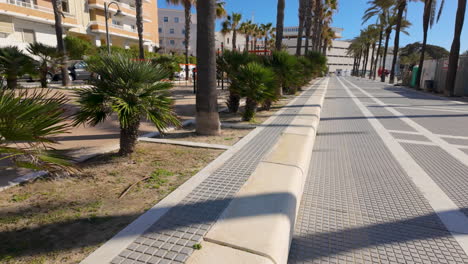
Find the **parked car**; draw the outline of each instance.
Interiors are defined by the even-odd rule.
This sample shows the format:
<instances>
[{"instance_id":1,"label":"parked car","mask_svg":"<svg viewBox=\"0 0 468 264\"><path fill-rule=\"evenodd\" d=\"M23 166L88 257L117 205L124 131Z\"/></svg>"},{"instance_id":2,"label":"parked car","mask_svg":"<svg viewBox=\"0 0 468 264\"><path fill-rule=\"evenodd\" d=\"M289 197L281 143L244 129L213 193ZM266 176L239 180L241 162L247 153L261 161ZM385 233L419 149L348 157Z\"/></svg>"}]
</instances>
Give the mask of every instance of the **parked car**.
<instances>
[{"instance_id":1,"label":"parked car","mask_svg":"<svg viewBox=\"0 0 468 264\"><path fill-rule=\"evenodd\" d=\"M88 71L86 62L82 61L72 61L70 66L68 68L69 77L71 81L78 80L89 80L94 77L94 74ZM62 77L60 72L59 72L55 74L54 79L55 80L61 80L61 76Z\"/></svg>"}]
</instances>

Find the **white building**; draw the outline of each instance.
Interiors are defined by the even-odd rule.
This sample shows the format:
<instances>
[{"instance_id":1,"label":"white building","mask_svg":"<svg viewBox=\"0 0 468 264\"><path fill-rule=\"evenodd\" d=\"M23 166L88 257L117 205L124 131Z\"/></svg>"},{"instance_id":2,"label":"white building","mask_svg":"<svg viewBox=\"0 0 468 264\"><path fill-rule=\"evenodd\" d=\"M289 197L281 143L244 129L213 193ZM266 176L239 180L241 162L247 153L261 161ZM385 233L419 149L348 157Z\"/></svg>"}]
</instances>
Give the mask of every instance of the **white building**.
<instances>
[{"instance_id":1,"label":"white building","mask_svg":"<svg viewBox=\"0 0 468 264\"><path fill-rule=\"evenodd\" d=\"M225 34L221 32L215 32L216 44L216 49L220 51L222 47L227 50L232 50L233 45L232 40L233 33L232 32ZM242 51L244 51L246 46L246 39L245 35L241 34L242 33L237 32L236 37L236 49Z\"/></svg>"},{"instance_id":2,"label":"white building","mask_svg":"<svg viewBox=\"0 0 468 264\"><path fill-rule=\"evenodd\" d=\"M185 19L184 10L166 9L158 8L159 26L158 30L159 34L159 42L161 50L159 51L162 53L174 53L185 54ZM196 14L192 14L191 19L190 33L189 50L189 55L196 56L197 19Z\"/></svg>"}]
</instances>

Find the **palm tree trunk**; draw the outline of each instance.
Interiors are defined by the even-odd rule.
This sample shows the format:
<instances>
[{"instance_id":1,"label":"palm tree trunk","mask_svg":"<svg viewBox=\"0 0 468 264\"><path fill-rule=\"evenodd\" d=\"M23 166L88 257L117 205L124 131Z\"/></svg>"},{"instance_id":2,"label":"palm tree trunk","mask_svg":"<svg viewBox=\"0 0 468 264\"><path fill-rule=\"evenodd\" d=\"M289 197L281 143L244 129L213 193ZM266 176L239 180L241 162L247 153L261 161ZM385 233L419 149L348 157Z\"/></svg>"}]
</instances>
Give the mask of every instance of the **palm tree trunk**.
<instances>
[{"instance_id":1,"label":"palm tree trunk","mask_svg":"<svg viewBox=\"0 0 468 264\"><path fill-rule=\"evenodd\" d=\"M47 80L47 76L48 72L47 69L47 65L43 65L41 68L41 74L40 78L41 88L47 88L48 85Z\"/></svg>"},{"instance_id":2,"label":"palm tree trunk","mask_svg":"<svg viewBox=\"0 0 468 264\"><path fill-rule=\"evenodd\" d=\"M252 120L253 117L254 119L257 109L257 107L258 103L254 100L248 97L247 96L246 101L245 110L243 115L243 119L244 121L248 121Z\"/></svg>"},{"instance_id":3,"label":"palm tree trunk","mask_svg":"<svg viewBox=\"0 0 468 264\"><path fill-rule=\"evenodd\" d=\"M55 28L57 43L57 49L61 57L61 62L60 69L61 67L62 85L65 86L70 86L70 81L69 77L67 63L68 65L68 59L66 55L66 52L63 37L63 33L62 18L63 14L62 9L62 4L61 0L52 0L55 22Z\"/></svg>"},{"instance_id":4,"label":"palm tree trunk","mask_svg":"<svg viewBox=\"0 0 468 264\"><path fill-rule=\"evenodd\" d=\"M313 19L312 13L313 5L314 0L305 0L308 2L306 11L305 20L305 50L304 54L306 54L308 53L310 37L311 37L311 30Z\"/></svg>"},{"instance_id":5,"label":"palm tree trunk","mask_svg":"<svg viewBox=\"0 0 468 264\"><path fill-rule=\"evenodd\" d=\"M364 50L364 58L362 71L361 76L363 78L365 78L366 71L367 69L368 57L369 49L370 45L367 45Z\"/></svg>"},{"instance_id":6,"label":"palm tree trunk","mask_svg":"<svg viewBox=\"0 0 468 264\"><path fill-rule=\"evenodd\" d=\"M137 117L134 117L134 121L126 127L125 128L121 126L120 129L120 146L119 153L117 153L121 156L126 156L134 152L136 143L137 143L139 126L140 126L139 116L135 116Z\"/></svg>"},{"instance_id":7,"label":"palm tree trunk","mask_svg":"<svg viewBox=\"0 0 468 264\"><path fill-rule=\"evenodd\" d=\"M386 77L385 70L386 59L387 55L389 42L391 31L392 30L387 30L386 33L386 37L384 51L382 63L382 67L383 69L381 77L381 82L385 82Z\"/></svg>"},{"instance_id":8,"label":"palm tree trunk","mask_svg":"<svg viewBox=\"0 0 468 264\"><path fill-rule=\"evenodd\" d=\"M359 53L358 61L357 64L356 75L357 77L360 76L360 68L361 64L362 56L363 51L361 50Z\"/></svg>"},{"instance_id":9,"label":"palm tree trunk","mask_svg":"<svg viewBox=\"0 0 468 264\"><path fill-rule=\"evenodd\" d=\"M464 18L466 9L467 0L458 0L458 6L456 16L454 37L451 48L450 52L448 69L446 81L445 92L446 96L454 96L455 92L456 77L458 68L459 55L460 51L460 38L462 31L464 22Z\"/></svg>"},{"instance_id":10,"label":"palm tree trunk","mask_svg":"<svg viewBox=\"0 0 468 264\"><path fill-rule=\"evenodd\" d=\"M236 47L237 35L237 29L235 28L233 28L232 33L233 31L232 42L232 47L233 51L236 51Z\"/></svg>"},{"instance_id":11,"label":"palm tree trunk","mask_svg":"<svg viewBox=\"0 0 468 264\"><path fill-rule=\"evenodd\" d=\"M299 0L299 8L298 12L299 18L299 23L297 40L296 51L296 56L300 56L301 55L302 45L302 39L304 27L305 10L306 8L305 4L305 0Z\"/></svg>"},{"instance_id":12,"label":"palm tree trunk","mask_svg":"<svg viewBox=\"0 0 468 264\"><path fill-rule=\"evenodd\" d=\"M198 72L197 84L198 90L196 96L196 133L204 135L220 135L220 124L217 99L216 78L216 59L215 36L216 2L216 0L197 0L197 74Z\"/></svg>"},{"instance_id":13,"label":"palm tree trunk","mask_svg":"<svg viewBox=\"0 0 468 264\"><path fill-rule=\"evenodd\" d=\"M16 75L14 76L7 76L6 80L7 82L7 88L10 89L15 89L17 86L17 77Z\"/></svg>"},{"instance_id":14,"label":"palm tree trunk","mask_svg":"<svg viewBox=\"0 0 468 264\"><path fill-rule=\"evenodd\" d=\"M184 6L185 26L185 33L184 37L185 43L185 77L187 81L189 78L189 48L190 36L191 16L191 6L192 8L190 1L184 1Z\"/></svg>"},{"instance_id":15,"label":"palm tree trunk","mask_svg":"<svg viewBox=\"0 0 468 264\"><path fill-rule=\"evenodd\" d=\"M266 57L267 53L267 44L268 38L266 35L264 38L264 54Z\"/></svg>"},{"instance_id":16,"label":"palm tree trunk","mask_svg":"<svg viewBox=\"0 0 468 264\"><path fill-rule=\"evenodd\" d=\"M354 76L356 75L356 71L357 63L358 58L357 55L354 55L354 59L352 72L351 75Z\"/></svg>"},{"instance_id":17,"label":"palm tree trunk","mask_svg":"<svg viewBox=\"0 0 468 264\"><path fill-rule=\"evenodd\" d=\"M249 51L249 46L250 36L248 35L246 35L246 40L245 51L249 52L247 51Z\"/></svg>"},{"instance_id":18,"label":"palm tree trunk","mask_svg":"<svg viewBox=\"0 0 468 264\"><path fill-rule=\"evenodd\" d=\"M427 44L427 40L429 25L431 8L432 4L432 0L425 0L424 14L423 17L423 42L421 48L421 52L416 82L416 88L420 88L420 84L421 80L422 70L424 62L426 46Z\"/></svg>"},{"instance_id":19,"label":"palm tree trunk","mask_svg":"<svg viewBox=\"0 0 468 264\"><path fill-rule=\"evenodd\" d=\"M400 1L398 9L397 21L395 35L394 44L393 57L392 66L390 74L390 84L393 84L395 80L396 63L397 61L399 49L399 43L401 27L402 20L404 11L405 11L406 7L406 0L402 0L404 1Z\"/></svg>"},{"instance_id":20,"label":"palm tree trunk","mask_svg":"<svg viewBox=\"0 0 468 264\"><path fill-rule=\"evenodd\" d=\"M139 59L144 59L145 55L144 54L143 35L143 11L142 7L143 3L141 2L144 0L135 0L136 16L136 22L138 37L139 57Z\"/></svg>"},{"instance_id":21,"label":"palm tree trunk","mask_svg":"<svg viewBox=\"0 0 468 264\"><path fill-rule=\"evenodd\" d=\"M374 62L375 62L374 58L375 50L375 41L371 41L373 42L372 45L372 50L371 61L370 70L369 79L372 79L374 67Z\"/></svg>"},{"instance_id":22,"label":"palm tree trunk","mask_svg":"<svg viewBox=\"0 0 468 264\"><path fill-rule=\"evenodd\" d=\"M282 48L283 31L284 27L284 16L285 4L285 0L278 0L277 9L277 14L276 33L276 39L275 44L276 50L281 50Z\"/></svg>"},{"instance_id":23,"label":"palm tree trunk","mask_svg":"<svg viewBox=\"0 0 468 264\"><path fill-rule=\"evenodd\" d=\"M315 19L314 18L313 43L313 50L315 51L319 51L320 41L320 27L321 19L320 21L321 16L320 15L322 11L322 2L323 1L319 0L315 2L315 9L314 13Z\"/></svg>"},{"instance_id":24,"label":"palm tree trunk","mask_svg":"<svg viewBox=\"0 0 468 264\"><path fill-rule=\"evenodd\" d=\"M376 79L378 63L379 62L379 58L381 51L382 42L383 38L383 29L382 26L380 31L379 38L379 42L377 52L374 68L373 76L373 80L375 80Z\"/></svg>"}]
</instances>

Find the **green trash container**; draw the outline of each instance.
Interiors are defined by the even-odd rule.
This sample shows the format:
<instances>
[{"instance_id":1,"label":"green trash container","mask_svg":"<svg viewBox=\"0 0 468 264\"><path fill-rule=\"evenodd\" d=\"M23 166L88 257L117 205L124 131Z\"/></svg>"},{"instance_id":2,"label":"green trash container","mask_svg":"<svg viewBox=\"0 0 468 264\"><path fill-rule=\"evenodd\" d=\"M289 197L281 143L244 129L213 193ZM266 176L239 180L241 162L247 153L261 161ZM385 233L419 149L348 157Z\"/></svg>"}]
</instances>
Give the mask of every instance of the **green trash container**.
<instances>
[{"instance_id":1,"label":"green trash container","mask_svg":"<svg viewBox=\"0 0 468 264\"><path fill-rule=\"evenodd\" d=\"M418 66L414 66L412 71L412 75L411 79L410 86L414 88L415 86L416 88L417 76L419 67Z\"/></svg>"}]
</instances>

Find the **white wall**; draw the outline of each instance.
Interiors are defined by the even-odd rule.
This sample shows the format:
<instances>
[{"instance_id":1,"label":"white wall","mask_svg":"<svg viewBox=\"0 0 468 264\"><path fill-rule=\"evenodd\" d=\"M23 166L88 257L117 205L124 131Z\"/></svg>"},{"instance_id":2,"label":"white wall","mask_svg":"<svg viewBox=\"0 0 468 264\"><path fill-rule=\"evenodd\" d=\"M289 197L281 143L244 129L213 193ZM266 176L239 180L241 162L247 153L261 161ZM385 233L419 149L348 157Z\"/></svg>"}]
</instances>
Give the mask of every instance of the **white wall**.
<instances>
[{"instance_id":1,"label":"white wall","mask_svg":"<svg viewBox=\"0 0 468 264\"><path fill-rule=\"evenodd\" d=\"M222 50L221 49L221 43L225 44L224 45L224 49L231 50L232 50L232 32L228 33L224 35L224 34L220 32L216 32L215 34L216 42L216 49ZM236 46L237 50L241 51L245 51L246 41L245 35L241 34L238 32L236 35Z\"/></svg>"},{"instance_id":2,"label":"white wall","mask_svg":"<svg viewBox=\"0 0 468 264\"><path fill-rule=\"evenodd\" d=\"M34 30L35 36L36 41L42 43L52 46L56 46L56 39L55 30L53 25L44 24L36 22L32 22L19 19L13 17L14 31L16 32L9 34L0 34L0 46L4 47L5 46L13 45L17 46L23 50L29 44L24 42L21 29L25 29Z\"/></svg>"}]
</instances>

